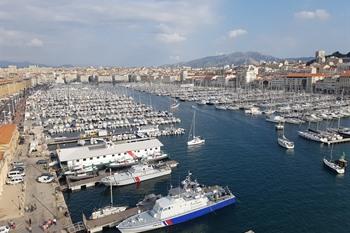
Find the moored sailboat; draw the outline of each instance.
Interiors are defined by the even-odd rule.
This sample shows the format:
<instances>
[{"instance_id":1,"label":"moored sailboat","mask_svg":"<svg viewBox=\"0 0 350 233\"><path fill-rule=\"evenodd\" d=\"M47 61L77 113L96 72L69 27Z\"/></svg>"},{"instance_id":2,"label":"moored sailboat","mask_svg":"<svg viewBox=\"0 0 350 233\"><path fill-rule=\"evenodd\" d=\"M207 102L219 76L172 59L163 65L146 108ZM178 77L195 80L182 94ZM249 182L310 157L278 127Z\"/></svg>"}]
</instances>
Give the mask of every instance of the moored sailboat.
<instances>
[{"instance_id":1,"label":"moored sailboat","mask_svg":"<svg viewBox=\"0 0 350 233\"><path fill-rule=\"evenodd\" d=\"M189 139L187 143L188 146L191 146L203 144L205 143L205 139L201 138L203 137L197 136L195 134L195 121L196 111L194 111L193 119L192 122L192 126L190 130ZM192 140L191 138L192 135Z\"/></svg>"}]
</instances>

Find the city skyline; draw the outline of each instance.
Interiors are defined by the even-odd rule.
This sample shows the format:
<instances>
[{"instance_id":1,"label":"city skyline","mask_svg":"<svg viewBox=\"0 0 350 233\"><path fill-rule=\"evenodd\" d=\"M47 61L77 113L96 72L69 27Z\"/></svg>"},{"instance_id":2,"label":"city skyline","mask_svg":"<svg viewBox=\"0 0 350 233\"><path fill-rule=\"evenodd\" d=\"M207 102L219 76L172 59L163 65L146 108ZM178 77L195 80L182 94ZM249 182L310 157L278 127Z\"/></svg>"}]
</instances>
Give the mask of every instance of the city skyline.
<instances>
[{"instance_id":1,"label":"city skyline","mask_svg":"<svg viewBox=\"0 0 350 233\"><path fill-rule=\"evenodd\" d=\"M329 53L336 51L349 52L350 46L346 43L350 38L350 33L344 30L347 21L346 12L350 4L345 1L339 1L335 4L325 1L310 0L297 2L293 1L281 2L270 0L262 2L247 3L243 1L201 1L195 0L189 1L147 0L135 1L72 1L49 2L36 0L20 1L5 1L0 2L0 60L25 61L50 65L70 64L76 65L148 66L175 63L212 55L225 54L238 51L255 51L282 58L289 57L313 56L315 50L322 49Z\"/></svg>"}]
</instances>

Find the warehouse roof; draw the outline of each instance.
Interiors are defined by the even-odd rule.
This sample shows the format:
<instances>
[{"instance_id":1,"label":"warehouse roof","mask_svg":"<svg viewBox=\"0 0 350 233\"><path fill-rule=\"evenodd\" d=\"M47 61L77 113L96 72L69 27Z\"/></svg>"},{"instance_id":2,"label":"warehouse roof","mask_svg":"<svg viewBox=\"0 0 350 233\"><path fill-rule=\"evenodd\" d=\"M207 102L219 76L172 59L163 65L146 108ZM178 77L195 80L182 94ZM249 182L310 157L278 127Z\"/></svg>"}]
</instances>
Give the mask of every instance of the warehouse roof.
<instances>
[{"instance_id":1,"label":"warehouse roof","mask_svg":"<svg viewBox=\"0 0 350 233\"><path fill-rule=\"evenodd\" d=\"M124 153L128 151L134 151L151 148L156 147L160 147L164 145L157 139L151 139L149 140L144 140L132 141L118 144L114 144L111 146L107 146L104 144L92 145L88 146L68 148L58 149L57 152L60 161L62 162L74 160L94 157L113 154Z\"/></svg>"},{"instance_id":2,"label":"warehouse roof","mask_svg":"<svg viewBox=\"0 0 350 233\"><path fill-rule=\"evenodd\" d=\"M9 144L13 135L16 130L16 125L14 124L5 124L0 126L0 144Z\"/></svg>"}]
</instances>

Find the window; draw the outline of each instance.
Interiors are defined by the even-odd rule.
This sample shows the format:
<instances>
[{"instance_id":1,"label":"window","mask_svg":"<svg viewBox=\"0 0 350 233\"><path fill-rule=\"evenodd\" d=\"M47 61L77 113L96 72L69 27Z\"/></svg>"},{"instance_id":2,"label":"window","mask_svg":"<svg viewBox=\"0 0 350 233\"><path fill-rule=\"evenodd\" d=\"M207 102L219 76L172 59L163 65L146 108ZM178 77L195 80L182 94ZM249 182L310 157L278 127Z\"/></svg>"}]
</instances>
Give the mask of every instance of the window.
<instances>
[{"instance_id":1,"label":"window","mask_svg":"<svg viewBox=\"0 0 350 233\"><path fill-rule=\"evenodd\" d=\"M106 155L104 155L103 158L106 158Z\"/></svg>"},{"instance_id":2,"label":"window","mask_svg":"<svg viewBox=\"0 0 350 233\"><path fill-rule=\"evenodd\" d=\"M79 158L78 160L75 161L78 162L79 162Z\"/></svg>"},{"instance_id":3,"label":"window","mask_svg":"<svg viewBox=\"0 0 350 233\"><path fill-rule=\"evenodd\" d=\"M116 154L112 154L112 157L116 156L114 155Z\"/></svg>"},{"instance_id":4,"label":"window","mask_svg":"<svg viewBox=\"0 0 350 233\"><path fill-rule=\"evenodd\" d=\"M90 159L91 160L93 160L92 156Z\"/></svg>"},{"instance_id":5,"label":"window","mask_svg":"<svg viewBox=\"0 0 350 233\"><path fill-rule=\"evenodd\" d=\"M86 158L84 158L83 161L86 161Z\"/></svg>"},{"instance_id":6,"label":"window","mask_svg":"<svg viewBox=\"0 0 350 233\"><path fill-rule=\"evenodd\" d=\"M99 159L99 156L95 157L98 159Z\"/></svg>"}]
</instances>

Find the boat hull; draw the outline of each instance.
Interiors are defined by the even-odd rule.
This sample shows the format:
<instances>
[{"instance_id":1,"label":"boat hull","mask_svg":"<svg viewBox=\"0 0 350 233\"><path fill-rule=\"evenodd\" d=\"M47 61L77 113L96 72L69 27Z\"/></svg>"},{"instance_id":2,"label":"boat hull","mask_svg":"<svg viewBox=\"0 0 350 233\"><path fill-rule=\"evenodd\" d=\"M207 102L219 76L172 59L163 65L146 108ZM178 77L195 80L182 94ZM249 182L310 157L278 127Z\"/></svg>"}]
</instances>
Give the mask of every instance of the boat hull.
<instances>
[{"instance_id":1,"label":"boat hull","mask_svg":"<svg viewBox=\"0 0 350 233\"><path fill-rule=\"evenodd\" d=\"M114 186L123 186L133 184L152 179L171 174L172 170L170 168L168 169L164 169L160 171L154 173L136 176L129 176L128 178L124 179L115 179L111 181L113 182L108 181L106 182L102 181L103 184L107 186L111 185Z\"/></svg>"},{"instance_id":2,"label":"boat hull","mask_svg":"<svg viewBox=\"0 0 350 233\"><path fill-rule=\"evenodd\" d=\"M338 168L333 165L332 163L325 159L323 159L324 166L334 172L339 174L343 174L345 173L345 169L343 168L338 167Z\"/></svg>"},{"instance_id":3,"label":"boat hull","mask_svg":"<svg viewBox=\"0 0 350 233\"><path fill-rule=\"evenodd\" d=\"M185 222L189 221L193 219L197 218L215 211L216 210L223 208L230 205L235 204L236 200L236 199L233 195L233 197L227 199L208 206L200 209L195 210L177 217L171 218L153 223L148 225L132 228L124 228L117 226L118 230L122 232L123 233L133 233L144 232L153 230Z\"/></svg>"}]
</instances>

